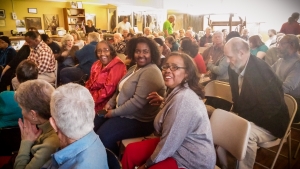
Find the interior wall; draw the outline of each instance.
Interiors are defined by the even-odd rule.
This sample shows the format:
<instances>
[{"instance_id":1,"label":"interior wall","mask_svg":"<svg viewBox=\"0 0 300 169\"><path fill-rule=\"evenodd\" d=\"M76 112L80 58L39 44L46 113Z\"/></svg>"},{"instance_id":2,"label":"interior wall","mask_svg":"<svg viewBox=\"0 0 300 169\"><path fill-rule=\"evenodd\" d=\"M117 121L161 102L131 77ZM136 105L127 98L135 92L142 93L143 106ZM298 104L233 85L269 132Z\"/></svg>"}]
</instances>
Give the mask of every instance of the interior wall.
<instances>
[{"instance_id":1,"label":"interior wall","mask_svg":"<svg viewBox=\"0 0 300 169\"><path fill-rule=\"evenodd\" d=\"M0 32L4 32L4 35L9 36L11 35L9 30L16 30L16 20L12 20L11 14L13 11L12 6L14 6L14 12L16 13L18 21L19 20L24 20L26 16L27 17L41 17L42 24L42 28L45 29L44 26L44 21L43 14L57 14L59 18L59 27L64 27L63 10L63 8L69 8L71 3L67 2L61 2L45 1L23 0L1 0L1 9L5 9L6 18L3 20L5 20L6 26L2 27L0 27ZM107 10L105 6L103 6L92 4L87 4L83 3L83 9L84 7L86 13L92 14L96 14L96 28L104 29L106 30L108 26L108 21L107 23L108 17ZM28 13L28 8L36 8L37 10L37 14Z\"/></svg>"}]
</instances>

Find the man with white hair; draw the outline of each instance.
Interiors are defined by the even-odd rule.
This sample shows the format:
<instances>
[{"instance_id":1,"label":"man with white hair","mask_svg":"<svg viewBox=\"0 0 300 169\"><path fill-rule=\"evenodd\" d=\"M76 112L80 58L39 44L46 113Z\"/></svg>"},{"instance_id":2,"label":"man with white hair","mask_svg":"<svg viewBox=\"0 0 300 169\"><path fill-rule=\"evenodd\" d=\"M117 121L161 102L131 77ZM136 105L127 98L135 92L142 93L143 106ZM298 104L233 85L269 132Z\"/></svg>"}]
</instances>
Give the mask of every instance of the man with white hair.
<instances>
[{"instance_id":1,"label":"man with white hair","mask_svg":"<svg viewBox=\"0 0 300 169\"><path fill-rule=\"evenodd\" d=\"M124 40L126 39L129 33L129 30L127 29L123 29L122 32L122 36Z\"/></svg>"},{"instance_id":2,"label":"man with white hair","mask_svg":"<svg viewBox=\"0 0 300 169\"><path fill-rule=\"evenodd\" d=\"M60 147L61 149L52 155L52 160L43 166L48 169L65 168L95 168L108 169L106 150L98 135L93 131L94 123L93 123L95 115L94 108L94 101L89 91L84 87L80 85L71 83L58 87L52 95L50 105L51 112L50 123L53 128L56 132L60 141Z\"/></svg>"},{"instance_id":3,"label":"man with white hair","mask_svg":"<svg viewBox=\"0 0 300 169\"><path fill-rule=\"evenodd\" d=\"M113 46L117 53L124 54L126 49L126 44L123 40L123 38L121 34L119 33L115 33L114 35L114 39Z\"/></svg>"},{"instance_id":4,"label":"man with white hair","mask_svg":"<svg viewBox=\"0 0 300 169\"><path fill-rule=\"evenodd\" d=\"M175 15L170 15L167 21L164 22L163 27L164 36L167 37L171 35L172 33L173 35L173 26L176 18Z\"/></svg>"},{"instance_id":5,"label":"man with white hair","mask_svg":"<svg viewBox=\"0 0 300 169\"><path fill-rule=\"evenodd\" d=\"M249 30L246 28L245 27L242 31L242 33L241 38L247 41L249 40Z\"/></svg>"},{"instance_id":6,"label":"man with white hair","mask_svg":"<svg viewBox=\"0 0 300 169\"><path fill-rule=\"evenodd\" d=\"M80 81L83 77L87 75L88 77L90 74L90 70L92 65L97 59L95 56L95 51L97 43L100 41L100 34L96 32L92 32L88 34L88 44L86 45L75 53L76 58L77 58L79 63L77 66L71 67L67 67L61 70L60 75L61 79L61 83L64 84L71 82Z\"/></svg>"},{"instance_id":7,"label":"man with white hair","mask_svg":"<svg viewBox=\"0 0 300 169\"><path fill-rule=\"evenodd\" d=\"M151 31L150 27L145 27L144 30L144 36L147 37L150 35L151 35Z\"/></svg>"},{"instance_id":8,"label":"man with white hair","mask_svg":"<svg viewBox=\"0 0 300 169\"><path fill-rule=\"evenodd\" d=\"M194 32L191 30L187 30L185 33L185 37L186 37L190 38L194 43L196 41L194 37Z\"/></svg>"},{"instance_id":9,"label":"man with white hair","mask_svg":"<svg viewBox=\"0 0 300 169\"><path fill-rule=\"evenodd\" d=\"M229 82L231 89L233 104L233 111L243 118L250 122L251 128L245 158L239 162L239 169L253 169L255 161L257 149L257 144L274 140L283 137L287 128L289 121L289 115L287 107L284 100L283 94L282 83L267 64L262 60L253 55L250 54L250 48L248 43L244 40L238 37L236 37L231 39L225 44L224 53L231 66L228 68Z\"/></svg>"},{"instance_id":10,"label":"man with white hair","mask_svg":"<svg viewBox=\"0 0 300 169\"><path fill-rule=\"evenodd\" d=\"M209 51L210 52L205 51L202 55L207 54L209 55L209 57L207 65L208 73L210 76L211 80L215 80L228 81L228 68L229 64L224 54L224 49L223 51L224 45L223 47L224 38L223 33L219 31L215 31L217 32L214 32L212 40L213 42L213 46L208 49Z\"/></svg>"}]
</instances>

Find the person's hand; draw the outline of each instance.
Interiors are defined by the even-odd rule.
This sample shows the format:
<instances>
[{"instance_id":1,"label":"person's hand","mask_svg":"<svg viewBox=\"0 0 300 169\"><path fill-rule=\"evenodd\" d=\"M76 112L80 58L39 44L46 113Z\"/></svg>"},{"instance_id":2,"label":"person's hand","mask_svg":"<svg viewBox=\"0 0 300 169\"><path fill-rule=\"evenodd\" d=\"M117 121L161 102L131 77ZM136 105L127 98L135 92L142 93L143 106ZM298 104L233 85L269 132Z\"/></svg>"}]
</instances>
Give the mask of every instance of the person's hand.
<instances>
[{"instance_id":1,"label":"person's hand","mask_svg":"<svg viewBox=\"0 0 300 169\"><path fill-rule=\"evenodd\" d=\"M61 53L61 56L65 57L69 55L69 51L65 51Z\"/></svg>"},{"instance_id":2,"label":"person's hand","mask_svg":"<svg viewBox=\"0 0 300 169\"><path fill-rule=\"evenodd\" d=\"M107 112L104 117L107 118L112 118L112 110L107 110Z\"/></svg>"},{"instance_id":3,"label":"person's hand","mask_svg":"<svg viewBox=\"0 0 300 169\"><path fill-rule=\"evenodd\" d=\"M41 129L37 129L36 125L32 124L28 121L25 118L24 120L24 124L20 118L19 118L18 122L20 129L21 132L21 136L22 140L26 140L34 142L42 133L42 130Z\"/></svg>"},{"instance_id":4,"label":"person's hand","mask_svg":"<svg viewBox=\"0 0 300 169\"><path fill-rule=\"evenodd\" d=\"M141 165L143 166L139 166L138 169L145 169L145 165Z\"/></svg>"},{"instance_id":5,"label":"person's hand","mask_svg":"<svg viewBox=\"0 0 300 169\"><path fill-rule=\"evenodd\" d=\"M149 103L149 104L153 106L157 106L161 104L163 101L164 100L163 97L162 97L158 94L156 93L158 92L151 92L146 99L150 100Z\"/></svg>"},{"instance_id":6,"label":"person's hand","mask_svg":"<svg viewBox=\"0 0 300 169\"><path fill-rule=\"evenodd\" d=\"M107 103L104 107L103 109L107 111L112 109L112 107Z\"/></svg>"},{"instance_id":7,"label":"person's hand","mask_svg":"<svg viewBox=\"0 0 300 169\"><path fill-rule=\"evenodd\" d=\"M208 63L213 63L213 60L211 55L210 54L208 61Z\"/></svg>"}]
</instances>

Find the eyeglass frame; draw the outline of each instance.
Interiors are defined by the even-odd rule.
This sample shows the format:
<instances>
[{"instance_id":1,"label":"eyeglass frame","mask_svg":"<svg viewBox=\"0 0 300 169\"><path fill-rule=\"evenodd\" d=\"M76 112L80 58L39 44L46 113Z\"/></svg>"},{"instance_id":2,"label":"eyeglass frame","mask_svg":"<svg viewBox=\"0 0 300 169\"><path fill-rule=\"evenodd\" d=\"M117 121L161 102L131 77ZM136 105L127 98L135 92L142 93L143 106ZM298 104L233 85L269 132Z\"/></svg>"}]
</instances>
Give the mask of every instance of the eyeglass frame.
<instances>
[{"instance_id":1,"label":"eyeglass frame","mask_svg":"<svg viewBox=\"0 0 300 169\"><path fill-rule=\"evenodd\" d=\"M177 70L180 69L186 69L186 67L180 67L176 65L172 65L166 64L162 66L161 65L161 69L164 71L168 69L170 69L172 72ZM175 69L172 69L174 68L175 66ZM173 68L171 68L172 66ZM168 67L165 67L166 66Z\"/></svg>"}]
</instances>

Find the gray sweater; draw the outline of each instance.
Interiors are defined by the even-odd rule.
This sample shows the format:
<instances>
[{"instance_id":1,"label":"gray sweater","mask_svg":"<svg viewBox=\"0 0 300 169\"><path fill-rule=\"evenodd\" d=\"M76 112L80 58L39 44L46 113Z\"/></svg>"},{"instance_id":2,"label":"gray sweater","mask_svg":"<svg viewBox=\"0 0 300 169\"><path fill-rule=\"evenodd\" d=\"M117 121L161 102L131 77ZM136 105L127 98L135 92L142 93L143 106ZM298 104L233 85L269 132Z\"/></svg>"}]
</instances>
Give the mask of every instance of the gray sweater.
<instances>
[{"instance_id":1,"label":"gray sweater","mask_svg":"<svg viewBox=\"0 0 300 169\"><path fill-rule=\"evenodd\" d=\"M219 80L228 81L229 77L228 74L228 70L229 62L228 64L227 59L224 55L223 57L219 59L216 63L217 64L214 64L209 62L207 65L208 70L212 71L210 72L216 74L217 76L216 80Z\"/></svg>"},{"instance_id":2,"label":"gray sweater","mask_svg":"<svg viewBox=\"0 0 300 169\"><path fill-rule=\"evenodd\" d=\"M212 169L215 167L216 159L215 150L214 148L210 123L208 116L207 111L203 102L188 86L186 83L184 87L180 86L176 87L167 97L162 105L163 106L161 110L157 115L154 122L154 126L157 132L161 135L160 140L154 152L146 163L147 167L164 160L169 157L173 157L177 162L179 168L196 169Z\"/></svg>"},{"instance_id":3,"label":"gray sweater","mask_svg":"<svg viewBox=\"0 0 300 169\"><path fill-rule=\"evenodd\" d=\"M115 107L117 103L116 100L119 93L118 102L118 107L112 111L112 117L120 116L133 119L136 119L142 122L149 122L153 121L155 117L159 110L159 106L152 106L149 104L149 100L146 99L149 93L153 92L157 92L159 95L164 96L166 88L165 87L161 72L158 67L154 64L149 64L142 68L127 79L123 86L121 91L116 90L115 94L113 96L108 103L110 106ZM132 74L136 67L136 65L130 68L125 76L121 80L120 82L125 78L131 74Z\"/></svg>"},{"instance_id":4,"label":"gray sweater","mask_svg":"<svg viewBox=\"0 0 300 169\"><path fill-rule=\"evenodd\" d=\"M283 89L284 93L290 94L292 96L296 98L300 98L300 75L299 77L300 69L300 59L298 54L296 53L292 56L290 56L286 58L281 58L274 63L271 68L272 68L273 71L279 78L283 83Z\"/></svg>"}]
</instances>

